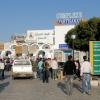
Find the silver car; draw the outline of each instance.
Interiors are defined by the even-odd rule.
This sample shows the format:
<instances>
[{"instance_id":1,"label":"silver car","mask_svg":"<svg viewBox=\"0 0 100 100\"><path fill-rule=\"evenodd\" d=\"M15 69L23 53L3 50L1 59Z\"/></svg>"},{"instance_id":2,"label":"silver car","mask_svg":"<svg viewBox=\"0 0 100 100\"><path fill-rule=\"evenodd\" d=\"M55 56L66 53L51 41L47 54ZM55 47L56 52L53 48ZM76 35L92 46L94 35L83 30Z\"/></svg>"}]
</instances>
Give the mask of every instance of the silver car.
<instances>
[{"instance_id":1,"label":"silver car","mask_svg":"<svg viewBox=\"0 0 100 100\"><path fill-rule=\"evenodd\" d=\"M26 59L16 59L18 60L14 60L12 68L12 77L13 79L17 77L33 77L33 73L31 61Z\"/></svg>"}]
</instances>

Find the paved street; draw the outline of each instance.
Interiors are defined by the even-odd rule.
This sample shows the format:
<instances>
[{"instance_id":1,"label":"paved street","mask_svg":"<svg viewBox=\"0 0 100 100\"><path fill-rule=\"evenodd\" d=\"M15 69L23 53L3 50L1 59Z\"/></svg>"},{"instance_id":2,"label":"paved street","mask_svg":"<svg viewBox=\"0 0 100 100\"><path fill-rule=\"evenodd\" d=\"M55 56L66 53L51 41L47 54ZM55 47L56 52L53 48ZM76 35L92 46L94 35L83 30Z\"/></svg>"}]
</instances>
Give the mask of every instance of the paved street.
<instances>
[{"instance_id":1,"label":"paved street","mask_svg":"<svg viewBox=\"0 0 100 100\"><path fill-rule=\"evenodd\" d=\"M79 81L77 80L74 81L74 85L73 94L72 96L68 96L64 91L64 82L59 80L55 81L54 80L50 80L49 84L47 83L42 83L40 80L36 79L20 79L12 80L12 79L9 73L6 73L6 77L5 80L1 80L0 78L0 100L81 100L79 99L84 100L88 99L93 100L100 100L100 86L98 87L93 87L92 91L92 95L90 96L89 97L86 93L86 95L82 95L80 91L80 86L81 86Z\"/></svg>"}]
</instances>

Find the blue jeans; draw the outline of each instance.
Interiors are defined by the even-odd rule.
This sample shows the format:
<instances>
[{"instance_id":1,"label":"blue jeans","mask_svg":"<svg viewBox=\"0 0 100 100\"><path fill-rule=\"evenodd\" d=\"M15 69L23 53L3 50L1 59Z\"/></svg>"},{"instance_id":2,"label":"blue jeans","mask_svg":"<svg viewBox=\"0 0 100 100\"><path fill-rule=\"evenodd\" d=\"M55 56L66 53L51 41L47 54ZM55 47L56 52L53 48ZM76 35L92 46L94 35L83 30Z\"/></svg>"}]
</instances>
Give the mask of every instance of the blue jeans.
<instances>
[{"instance_id":1,"label":"blue jeans","mask_svg":"<svg viewBox=\"0 0 100 100\"><path fill-rule=\"evenodd\" d=\"M53 79L57 79L57 73L58 69L53 69Z\"/></svg>"},{"instance_id":2,"label":"blue jeans","mask_svg":"<svg viewBox=\"0 0 100 100\"><path fill-rule=\"evenodd\" d=\"M89 94L91 90L91 88L90 75L91 74L86 73L84 75L83 73L82 86L82 93L83 93L87 90L85 90L87 86L88 92ZM86 85L86 83L87 83L87 84Z\"/></svg>"},{"instance_id":3,"label":"blue jeans","mask_svg":"<svg viewBox=\"0 0 100 100\"><path fill-rule=\"evenodd\" d=\"M43 70L43 83L46 82L48 83L49 81L49 70Z\"/></svg>"},{"instance_id":4,"label":"blue jeans","mask_svg":"<svg viewBox=\"0 0 100 100\"><path fill-rule=\"evenodd\" d=\"M39 69L38 72L40 80L42 80L43 76L43 70L41 69Z\"/></svg>"},{"instance_id":5,"label":"blue jeans","mask_svg":"<svg viewBox=\"0 0 100 100\"><path fill-rule=\"evenodd\" d=\"M70 95L72 94L73 84L73 75L66 75L65 84L67 94Z\"/></svg>"}]
</instances>

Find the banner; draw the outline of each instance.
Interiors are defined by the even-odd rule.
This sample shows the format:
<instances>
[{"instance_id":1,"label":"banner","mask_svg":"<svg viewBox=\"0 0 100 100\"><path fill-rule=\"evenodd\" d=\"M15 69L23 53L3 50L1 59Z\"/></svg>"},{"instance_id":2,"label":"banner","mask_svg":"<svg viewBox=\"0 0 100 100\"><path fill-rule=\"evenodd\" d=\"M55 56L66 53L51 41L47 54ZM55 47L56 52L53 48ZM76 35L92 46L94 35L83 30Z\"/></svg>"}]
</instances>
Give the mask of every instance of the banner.
<instances>
[{"instance_id":1,"label":"banner","mask_svg":"<svg viewBox=\"0 0 100 100\"><path fill-rule=\"evenodd\" d=\"M100 41L90 41L90 61L92 65L92 74L95 75L100 75Z\"/></svg>"}]
</instances>

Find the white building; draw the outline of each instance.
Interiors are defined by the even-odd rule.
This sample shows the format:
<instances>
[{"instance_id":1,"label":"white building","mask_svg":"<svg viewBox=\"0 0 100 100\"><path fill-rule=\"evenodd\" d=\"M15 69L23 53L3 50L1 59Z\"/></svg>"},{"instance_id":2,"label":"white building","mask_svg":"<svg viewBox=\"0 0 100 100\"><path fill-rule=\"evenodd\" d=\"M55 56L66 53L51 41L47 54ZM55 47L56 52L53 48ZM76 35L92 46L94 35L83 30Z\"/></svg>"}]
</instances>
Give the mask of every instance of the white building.
<instances>
[{"instance_id":1,"label":"white building","mask_svg":"<svg viewBox=\"0 0 100 100\"><path fill-rule=\"evenodd\" d=\"M27 31L26 40L24 40L28 43L32 43L38 45L39 49L39 50L43 50L47 52L55 53L54 57L55 56L59 58L59 61L63 61L67 58L64 56L66 56L72 53L72 50L69 50L69 48L67 44L65 42L65 36L69 30L70 30L75 27L76 24L78 24L82 17L82 13L80 12L76 12L74 13L61 13L57 14L56 18L57 16L57 18L55 22L54 29L46 30L29 30ZM50 55L48 53L46 54ZM61 58L66 58L64 59Z\"/></svg>"},{"instance_id":2,"label":"white building","mask_svg":"<svg viewBox=\"0 0 100 100\"><path fill-rule=\"evenodd\" d=\"M65 36L70 29L71 31L72 27L73 29L75 25L56 25L54 26L55 34L55 49L65 49L65 46L63 45L66 45L65 40Z\"/></svg>"},{"instance_id":3,"label":"white building","mask_svg":"<svg viewBox=\"0 0 100 100\"><path fill-rule=\"evenodd\" d=\"M35 49L37 50L33 53L33 49L32 48L28 51L31 52L34 54L33 55L37 56L39 52L40 50L41 52L41 50L45 52L45 55L47 58L53 55L52 53L53 51L52 52L52 47L54 44L54 30L52 29L48 29L50 30L28 30L26 36L26 40L25 38L26 43L30 44L30 46L31 44L33 48L35 44L36 45L37 45L38 48Z\"/></svg>"},{"instance_id":4,"label":"white building","mask_svg":"<svg viewBox=\"0 0 100 100\"><path fill-rule=\"evenodd\" d=\"M50 57L54 57L53 53L54 54L54 49L57 50L58 50L55 54L56 54L55 56L58 57L59 56L59 59L59 60L63 61L65 59L61 59L66 57L61 57L64 56L63 50L62 52L57 52L60 50L58 49L66 49L65 36L70 29L74 28L75 25L65 25L59 24L61 25L56 24L54 27L54 29L48 30L28 30L26 36L26 40L25 38L26 43L38 45L37 46L40 48L36 50L38 51L33 53L35 53L35 54L39 52L41 50L45 51L45 55L49 57L52 56ZM60 57L61 53L63 55L61 56ZM59 54L60 54L60 55L57 55Z\"/></svg>"}]
</instances>

